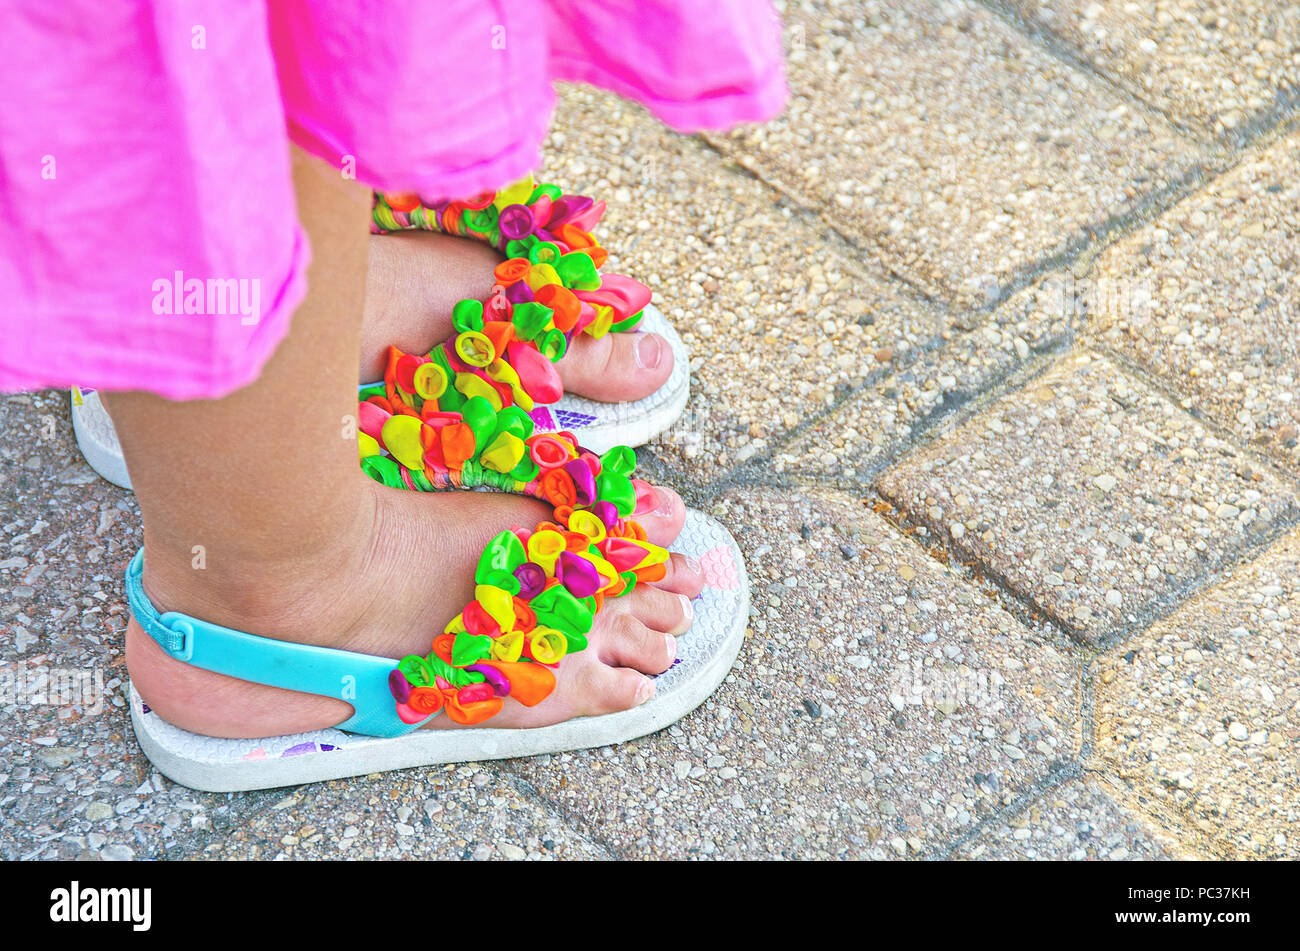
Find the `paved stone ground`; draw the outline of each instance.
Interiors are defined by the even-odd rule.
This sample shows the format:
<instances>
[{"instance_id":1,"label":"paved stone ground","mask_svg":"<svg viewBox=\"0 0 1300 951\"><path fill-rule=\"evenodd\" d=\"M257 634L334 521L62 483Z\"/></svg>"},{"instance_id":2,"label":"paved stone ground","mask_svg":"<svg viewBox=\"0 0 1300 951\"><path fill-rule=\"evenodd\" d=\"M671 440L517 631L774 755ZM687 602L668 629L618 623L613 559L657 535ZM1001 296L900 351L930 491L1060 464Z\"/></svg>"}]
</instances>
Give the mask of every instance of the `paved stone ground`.
<instances>
[{"instance_id":1,"label":"paved stone ground","mask_svg":"<svg viewBox=\"0 0 1300 951\"><path fill-rule=\"evenodd\" d=\"M590 90L565 89L549 149L548 177L612 201L604 232L618 267L647 280L693 350L691 401L680 424L642 453L646 466L730 526L746 551L755 590L751 621L738 664L714 697L669 730L623 746L517 761L425 769L246 795L197 794L163 779L138 752L124 707L122 568L141 540L133 497L94 478L75 452L63 394L48 392L0 399L0 671L90 670L103 682L104 706L0 702L0 855L14 857L414 857L443 858L780 857L1125 858L1300 856L1300 523L1297 376L1300 372L1300 114L1300 20L1293 5L1256 0L902 2L812 0L784 4L793 102L778 121L724 135L677 137L631 106Z\"/></svg>"}]
</instances>

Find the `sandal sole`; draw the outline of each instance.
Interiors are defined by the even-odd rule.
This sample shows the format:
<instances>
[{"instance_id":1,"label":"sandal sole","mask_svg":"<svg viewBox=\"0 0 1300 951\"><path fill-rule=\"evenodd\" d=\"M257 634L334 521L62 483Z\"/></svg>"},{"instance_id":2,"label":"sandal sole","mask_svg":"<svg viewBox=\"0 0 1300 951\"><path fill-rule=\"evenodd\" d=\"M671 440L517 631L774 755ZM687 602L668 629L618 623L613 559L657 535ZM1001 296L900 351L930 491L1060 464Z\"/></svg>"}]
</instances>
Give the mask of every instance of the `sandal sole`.
<instances>
[{"instance_id":1,"label":"sandal sole","mask_svg":"<svg viewBox=\"0 0 1300 951\"><path fill-rule=\"evenodd\" d=\"M165 776L187 787L212 792L242 791L308 783L428 765L514 758L618 744L657 731L675 723L705 701L726 678L742 645L749 615L749 585L740 548L727 530L715 520L695 510L688 510L683 532L671 548L698 560L706 580L692 628L678 639L679 653L675 666L656 678L656 696L639 707L613 714L572 719L556 725L530 729L497 729L421 730L400 738L382 739L350 734L334 729L263 739L220 739L193 734L169 724L147 708L132 685L129 692L131 720L143 752Z\"/></svg>"},{"instance_id":2,"label":"sandal sole","mask_svg":"<svg viewBox=\"0 0 1300 951\"><path fill-rule=\"evenodd\" d=\"M538 407L531 414L538 432L568 431L573 432L581 444L600 455L615 445L640 446L667 430L682 414L689 397L689 352L678 334L659 310L651 305L646 307L640 330L658 332L668 341L675 358L674 369L663 387L643 400L627 403L603 403L567 394L557 403ZM114 427L96 391L77 388L70 393L71 413L76 442L88 465L105 480L130 490L131 482Z\"/></svg>"}]
</instances>

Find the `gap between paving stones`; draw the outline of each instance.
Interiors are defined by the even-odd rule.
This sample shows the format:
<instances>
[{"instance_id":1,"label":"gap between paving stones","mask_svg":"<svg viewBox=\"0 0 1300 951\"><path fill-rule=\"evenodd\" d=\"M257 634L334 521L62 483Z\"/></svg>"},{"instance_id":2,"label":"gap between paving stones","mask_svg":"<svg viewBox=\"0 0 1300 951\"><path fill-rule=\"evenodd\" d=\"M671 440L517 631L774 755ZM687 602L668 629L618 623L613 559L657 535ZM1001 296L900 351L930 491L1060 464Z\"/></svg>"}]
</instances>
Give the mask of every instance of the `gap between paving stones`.
<instances>
[{"instance_id":1,"label":"gap between paving stones","mask_svg":"<svg viewBox=\"0 0 1300 951\"><path fill-rule=\"evenodd\" d=\"M501 761L497 774L498 778L507 781L521 796L538 804L549 814L553 816L569 829L573 834L594 844L604 851L611 861L630 861L636 859L618 844L610 841L605 837L584 826L580 819L558 802L545 795L530 782L516 773L512 765L514 760ZM554 754L548 754L548 762L554 762Z\"/></svg>"},{"instance_id":2,"label":"gap between paving stones","mask_svg":"<svg viewBox=\"0 0 1300 951\"><path fill-rule=\"evenodd\" d=\"M184 836L178 836L173 844L164 844L154 852L141 858L167 861L204 858L207 848L219 839L223 839L233 830L244 825L254 817L270 810L278 802L306 786L224 794L226 811L217 815L216 807L204 809L210 818L208 828L187 831ZM194 792L195 795L216 798L223 794ZM178 789L186 788L176 785Z\"/></svg>"},{"instance_id":3,"label":"gap between paving stones","mask_svg":"<svg viewBox=\"0 0 1300 951\"><path fill-rule=\"evenodd\" d=\"M923 859L933 861L946 861L954 859L959 850L998 823L1007 823L1044 798L1046 794L1084 773L1083 768L1076 757L1068 761L1058 761L1052 764L1047 775L1041 777L1016 796L1010 802L991 812L949 843L924 854Z\"/></svg>"},{"instance_id":4,"label":"gap between paving stones","mask_svg":"<svg viewBox=\"0 0 1300 951\"><path fill-rule=\"evenodd\" d=\"M1240 857L1175 815L1168 814L1162 808L1153 808L1136 795L1136 791L1127 781L1099 765L1083 764L1084 775L1092 777L1090 781L1109 795L1117 804L1126 809L1137 819L1177 841L1177 859L1196 861L1221 860L1234 860Z\"/></svg>"},{"instance_id":5,"label":"gap between paving stones","mask_svg":"<svg viewBox=\"0 0 1300 951\"><path fill-rule=\"evenodd\" d=\"M1300 521L1300 511L1289 509L1281 514L1267 532L1241 547L1236 556L1192 577L1157 600L1145 602L1142 610L1135 612L1136 620L1112 626L1108 632L1089 642L1078 626L1040 603L1030 593L1018 591L998 569L952 538L947 529L924 514L909 511L900 497L892 497L881 489L874 478L870 489L895 509L904 523L924 526L938 544L948 552L948 557L964 565L974 565L982 577L994 583L1009 601L1002 606L1019 619L1047 620L1055 627L1063 631L1079 646L1107 650L1125 642L1168 616L1205 588L1222 580L1269 548ZM989 404L1020 388L1022 384L1001 387L996 391L987 392L979 402L980 406ZM1024 382L1030 382L1048 368L1044 365ZM977 408L969 412L957 425L977 414ZM1177 400L1172 402L1180 412L1187 412ZM1252 452L1247 457L1253 462L1259 461ZM1232 446L1236 441L1224 439Z\"/></svg>"},{"instance_id":6,"label":"gap between paving stones","mask_svg":"<svg viewBox=\"0 0 1300 951\"><path fill-rule=\"evenodd\" d=\"M1170 125L1206 151L1224 143L1197 126L1189 125L1142 98L1121 81L1081 55L1067 40L1043 24L1025 19L1018 11L996 0L974 0L980 5L998 17L1049 55L1070 68L1089 75L1109 88L1113 93L1149 116L1157 117Z\"/></svg>"},{"instance_id":7,"label":"gap between paving stones","mask_svg":"<svg viewBox=\"0 0 1300 951\"><path fill-rule=\"evenodd\" d=\"M1233 150L1246 148L1260 135L1283 119L1300 104L1300 87L1290 86L1276 90L1273 106L1252 115L1231 132L1219 138L1201 128L1189 125L1144 99L1121 80L1100 69L1096 64L1090 61L1067 39L1043 24L1026 19L1019 11L998 0L973 0L997 16L1049 55L1071 68L1088 74L1149 115L1159 117L1196 144L1209 149L1226 147Z\"/></svg>"},{"instance_id":8,"label":"gap between paving stones","mask_svg":"<svg viewBox=\"0 0 1300 951\"><path fill-rule=\"evenodd\" d=\"M250 792L225 794L231 805L230 811L209 827L188 835L185 841L161 848L146 858L162 860L206 859L208 847L219 839L226 839L234 829L249 826L254 819L272 813L280 803L324 787L328 783L312 783ZM465 763L460 766L475 766L514 788L522 797L535 803L574 834L599 848L610 860L626 860L630 858L618 845L588 830L562 806L543 795L530 783L518 776L509 766L509 760L492 763ZM345 783L368 782L371 776L361 776L329 782ZM404 772L415 774L422 769L438 769L438 767L416 767ZM234 808L235 803L243 804L241 808Z\"/></svg>"},{"instance_id":9,"label":"gap between paving stones","mask_svg":"<svg viewBox=\"0 0 1300 951\"><path fill-rule=\"evenodd\" d=\"M707 498L730 487L767 486L782 488L809 485L870 490L878 473L909 452L930 442L939 426L952 418L959 424L977 413L986 403L1022 386L1047 370L1055 360L1068 351L1075 335L1071 332L1047 340L1031 350L1032 356L1019 366L992 374L982 390L944 395L938 405L915 421L912 434L899 440L868 467L866 475L846 482L832 482L823 477L773 476L770 464L774 457L798 439L808 430L840 410L879 383L915 367L928 355L944 351L958 341L937 336L911 349L913 355L867 376L862 384L845 391L841 396L782 435L775 443L745 462L735 464L721 476L699 489L696 495ZM982 328L982 324L962 334L975 334Z\"/></svg>"},{"instance_id":10,"label":"gap between paving stones","mask_svg":"<svg viewBox=\"0 0 1300 951\"><path fill-rule=\"evenodd\" d=\"M866 252L871 250L843 233L837 226L822 219L818 210L810 207L796 194L789 191L779 183L770 181L759 174L757 170L742 165L705 135L694 135L694 139L708 150L714 153L728 170L751 178L779 196L777 207L788 207L814 232L826 238L848 257L853 258L853 252ZM932 296L905 273L890 265L883 256L877 255L872 262L882 273L906 286L917 299L951 313L951 302Z\"/></svg>"},{"instance_id":11,"label":"gap between paving stones","mask_svg":"<svg viewBox=\"0 0 1300 951\"><path fill-rule=\"evenodd\" d=\"M1007 822L1025 811L1052 791L1073 779L1083 777L1087 770L1086 764L1093 754L1095 729L1095 689L1092 667L1102 651L1097 651L1082 660L1076 674L1079 680L1078 728L1079 732L1079 749L1068 758L1055 760L1050 765L1047 773L1032 782L1009 802L992 811L946 844L938 844L921 855L922 859L932 861L952 860L960 849L980 836L995 824ZM1049 627L1060 637L1063 633L1053 617L1045 616L1035 619L1037 628ZM999 605L1029 627L1025 618L1016 614L1016 608L1000 598ZM892 520L885 518L894 528L899 528ZM1013 602L1017 600L1014 593L1008 592Z\"/></svg>"},{"instance_id":12,"label":"gap between paving stones","mask_svg":"<svg viewBox=\"0 0 1300 951\"><path fill-rule=\"evenodd\" d=\"M1100 787L1119 805L1145 824L1159 829L1152 812L1167 825L1176 828L1179 848L1185 853L1198 853L1186 857L1199 859L1204 856L1235 857L1227 854L1203 833L1185 823L1181 818L1147 806L1133 796L1127 783L1101 766L1092 765L1095 750L1096 712L1096 664L1109 650L1097 649L1083 661L1080 671L1079 715L1080 749L1071 759L1057 761L1057 767L1036 781L1005 805L989 814L944 847L937 847L925 855L925 859L943 861L958 858L958 852L998 823L1007 823L1045 799L1050 793L1076 778ZM1194 847L1187 846L1189 839L1195 843Z\"/></svg>"},{"instance_id":13,"label":"gap between paving stones","mask_svg":"<svg viewBox=\"0 0 1300 951\"><path fill-rule=\"evenodd\" d=\"M1167 379L1155 375L1124 351L1113 347L1094 338L1088 342L1089 348L1104 355L1111 360L1130 377L1146 385L1202 424L1205 428L1224 442L1234 446L1259 467L1271 470L1272 474L1300 494L1300 475L1274 455L1262 452L1249 442L1243 442L1234 430L1226 427L1214 417L1204 412L1192 402L1192 398L1171 388Z\"/></svg>"},{"instance_id":14,"label":"gap between paving stones","mask_svg":"<svg viewBox=\"0 0 1300 951\"><path fill-rule=\"evenodd\" d=\"M993 584L1002 593L1002 607L1023 623L1047 623L1065 633L1076 646L1090 649L1095 645L1099 652L1109 650L1126 642L1167 617L1206 588L1222 581L1246 563L1252 561L1300 522L1300 513L1294 511L1278 519L1271 530L1240 550L1236 557L1191 578L1159 600L1146 603L1146 609L1135 613L1137 620L1112 627L1109 632L1091 641L1084 636L1079 627L1038 602L1032 595L1018 591L1001 572L959 543L955 543L946 531L924 516L918 517L904 508L899 498L891 498L874 486L870 489L898 512L903 522L924 526L934 539L934 544L948 553L949 564L953 558L961 565L972 566L980 578Z\"/></svg>"}]
</instances>

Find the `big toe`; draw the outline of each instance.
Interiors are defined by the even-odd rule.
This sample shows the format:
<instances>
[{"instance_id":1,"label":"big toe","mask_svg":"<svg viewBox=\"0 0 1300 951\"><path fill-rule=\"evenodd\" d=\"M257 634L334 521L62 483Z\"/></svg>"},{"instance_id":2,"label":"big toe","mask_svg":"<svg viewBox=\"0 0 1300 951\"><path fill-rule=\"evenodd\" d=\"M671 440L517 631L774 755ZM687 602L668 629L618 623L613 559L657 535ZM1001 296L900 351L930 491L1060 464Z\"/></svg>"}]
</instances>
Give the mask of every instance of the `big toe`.
<instances>
[{"instance_id":1,"label":"big toe","mask_svg":"<svg viewBox=\"0 0 1300 951\"><path fill-rule=\"evenodd\" d=\"M647 541L661 547L669 547L679 536L684 525L686 510L684 502L676 492L669 488L645 484L639 486L636 508L632 517L646 530Z\"/></svg>"},{"instance_id":2,"label":"big toe","mask_svg":"<svg viewBox=\"0 0 1300 951\"><path fill-rule=\"evenodd\" d=\"M600 402L619 402L640 400L660 389L666 382L674 367L674 354L668 341L659 334L648 333L609 333L597 339L585 334L578 334L558 367L565 390Z\"/></svg>"}]
</instances>

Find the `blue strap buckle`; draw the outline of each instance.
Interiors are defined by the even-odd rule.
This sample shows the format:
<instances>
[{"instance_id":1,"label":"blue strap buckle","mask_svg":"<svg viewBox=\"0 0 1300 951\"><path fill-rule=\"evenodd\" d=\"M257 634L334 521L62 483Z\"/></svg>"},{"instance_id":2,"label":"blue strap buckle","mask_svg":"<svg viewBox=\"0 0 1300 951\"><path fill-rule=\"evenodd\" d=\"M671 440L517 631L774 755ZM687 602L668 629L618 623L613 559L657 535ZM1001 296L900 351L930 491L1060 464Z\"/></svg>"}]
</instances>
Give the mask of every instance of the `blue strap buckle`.
<instances>
[{"instance_id":1,"label":"blue strap buckle","mask_svg":"<svg viewBox=\"0 0 1300 951\"><path fill-rule=\"evenodd\" d=\"M125 578L130 610L147 633L173 658L213 672L256 683L343 700L351 704L355 714L335 728L378 737L397 737L412 731L433 717L410 725L400 720L388 680L397 663L390 658L273 639L241 632L175 612L159 614L142 587L143 550L132 559Z\"/></svg>"}]
</instances>

